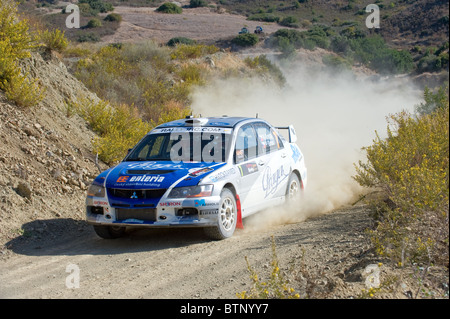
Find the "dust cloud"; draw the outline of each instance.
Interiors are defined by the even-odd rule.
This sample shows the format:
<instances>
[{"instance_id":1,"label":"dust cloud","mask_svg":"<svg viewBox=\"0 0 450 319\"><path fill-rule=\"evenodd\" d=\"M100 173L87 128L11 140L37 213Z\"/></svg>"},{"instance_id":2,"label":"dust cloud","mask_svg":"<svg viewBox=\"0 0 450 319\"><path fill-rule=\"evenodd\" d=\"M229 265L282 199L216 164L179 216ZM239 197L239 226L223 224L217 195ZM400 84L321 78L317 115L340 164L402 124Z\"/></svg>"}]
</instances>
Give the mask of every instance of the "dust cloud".
<instances>
[{"instance_id":1,"label":"dust cloud","mask_svg":"<svg viewBox=\"0 0 450 319\"><path fill-rule=\"evenodd\" d=\"M308 173L308 183L299 206L295 207L276 207L249 217L245 222L246 229L260 229L264 227L300 221L312 216L329 212L354 202L361 193L362 189L351 177L355 172L353 164L365 156L361 148L372 144L376 130L382 137L387 125L386 116L404 110L413 111L415 105L421 101L421 91L414 87L408 79L400 77L382 78L375 76L357 75L353 73L337 74L329 71L322 66L306 66L298 62L281 67L288 84L282 88L261 79L237 79L219 80L194 92L192 106L194 113L204 116L239 116L258 117L266 120L275 126L286 126L292 123L296 129L298 138L297 142L304 155Z\"/></svg>"}]
</instances>

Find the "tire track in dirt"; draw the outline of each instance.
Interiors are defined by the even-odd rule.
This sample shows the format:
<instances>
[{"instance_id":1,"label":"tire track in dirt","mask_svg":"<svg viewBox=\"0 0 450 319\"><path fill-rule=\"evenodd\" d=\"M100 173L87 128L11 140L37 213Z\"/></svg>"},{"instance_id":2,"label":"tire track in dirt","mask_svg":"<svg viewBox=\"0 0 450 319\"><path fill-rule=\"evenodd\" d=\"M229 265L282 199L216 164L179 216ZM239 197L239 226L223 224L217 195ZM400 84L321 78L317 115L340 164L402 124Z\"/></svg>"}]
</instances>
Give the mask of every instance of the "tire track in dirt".
<instances>
[{"instance_id":1,"label":"tire track in dirt","mask_svg":"<svg viewBox=\"0 0 450 319\"><path fill-rule=\"evenodd\" d=\"M270 272L271 250L271 235L275 238L280 264L285 266L286 271L290 262L298 262L304 248L311 254L310 262L319 265L328 264L331 272L336 272L335 265L329 262L361 249L365 242L361 232L363 228L369 224L366 211L362 208L354 208L347 211L338 212L308 220L304 222L259 229L252 228L237 231L232 238L221 241L209 241L200 229L164 229L131 231L126 237L115 240L104 240L97 237L89 225L85 226L82 231L69 229L63 237L55 240L43 233L40 239L31 241L24 239L10 244L13 255L0 261L1 268L0 279L0 297L5 298L193 298L235 298L237 293L252 288L244 256L248 256L251 265L261 272ZM66 267L71 264L78 265L80 272L80 288L70 290L66 286L66 277L72 274L66 271ZM348 245L349 241L353 243L344 249L336 249L343 245ZM354 262L351 258L346 262Z\"/></svg>"}]
</instances>

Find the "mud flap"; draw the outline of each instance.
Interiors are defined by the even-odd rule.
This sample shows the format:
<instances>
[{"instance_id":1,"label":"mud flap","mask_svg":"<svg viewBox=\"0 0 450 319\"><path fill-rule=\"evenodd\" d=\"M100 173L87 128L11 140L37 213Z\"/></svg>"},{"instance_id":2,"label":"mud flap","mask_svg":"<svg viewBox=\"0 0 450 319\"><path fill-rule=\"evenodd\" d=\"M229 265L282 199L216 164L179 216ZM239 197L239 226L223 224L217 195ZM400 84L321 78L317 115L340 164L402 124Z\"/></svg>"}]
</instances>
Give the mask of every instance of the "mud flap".
<instances>
[{"instance_id":1,"label":"mud flap","mask_svg":"<svg viewBox=\"0 0 450 319\"><path fill-rule=\"evenodd\" d=\"M243 226L241 211L241 205L239 195L236 194L235 196L236 200L237 212L237 217L236 228L241 229L245 228Z\"/></svg>"}]
</instances>

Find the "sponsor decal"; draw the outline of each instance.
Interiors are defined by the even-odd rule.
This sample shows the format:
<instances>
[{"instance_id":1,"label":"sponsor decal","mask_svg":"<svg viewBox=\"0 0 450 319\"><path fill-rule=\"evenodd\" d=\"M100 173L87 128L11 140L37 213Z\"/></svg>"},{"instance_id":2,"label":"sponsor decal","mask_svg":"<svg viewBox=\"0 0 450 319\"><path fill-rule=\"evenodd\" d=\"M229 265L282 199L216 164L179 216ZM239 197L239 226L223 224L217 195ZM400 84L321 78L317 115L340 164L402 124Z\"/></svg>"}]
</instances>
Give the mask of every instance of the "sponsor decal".
<instances>
[{"instance_id":1,"label":"sponsor decal","mask_svg":"<svg viewBox=\"0 0 450 319\"><path fill-rule=\"evenodd\" d=\"M206 203L205 199L198 199L200 200L195 200L194 202L194 206L197 207L212 206L216 206L220 204L218 203Z\"/></svg>"},{"instance_id":2,"label":"sponsor decal","mask_svg":"<svg viewBox=\"0 0 450 319\"><path fill-rule=\"evenodd\" d=\"M160 175L143 175L141 176L132 176L129 180L129 182L140 182L151 183L155 182L159 183L163 181L165 177Z\"/></svg>"},{"instance_id":3,"label":"sponsor decal","mask_svg":"<svg viewBox=\"0 0 450 319\"><path fill-rule=\"evenodd\" d=\"M199 127L193 126L195 127L172 127L156 129L155 129L149 133L152 134L169 133L190 132L197 132L202 133L200 132L213 133L218 133L231 134L232 130L231 128L208 127Z\"/></svg>"},{"instance_id":4,"label":"sponsor decal","mask_svg":"<svg viewBox=\"0 0 450 319\"><path fill-rule=\"evenodd\" d=\"M108 206L108 202L106 201L98 200L94 200L93 203L94 206Z\"/></svg>"},{"instance_id":5,"label":"sponsor decal","mask_svg":"<svg viewBox=\"0 0 450 319\"><path fill-rule=\"evenodd\" d=\"M217 215L218 213L218 209L212 209L210 210L201 210L199 211L199 215Z\"/></svg>"},{"instance_id":6,"label":"sponsor decal","mask_svg":"<svg viewBox=\"0 0 450 319\"><path fill-rule=\"evenodd\" d=\"M241 176L245 176L256 172L258 171L258 165L254 162L250 162L252 163L248 163L240 165L238 167L240 171Z\"/></svg>"},{"instance_id":7,"label":"sponsor decal","mask_svg":"<svg viewBox=\"0 0 450 319\"><path fill-rule=\"evenodd\" d=\"M201 169L196 168L189 170L189 176L193 177L197 177L213 170L212 168L207 167L205 168L199 168Z\"/></svg>"},{"instance_id":8,"label":"sponsor decal","mask_svg":"<svg viewBox=\"0 0 450 319\"><path fill-rule=\"evenodd\" d=\"M164 176L158 175L141 175L139 176L120 176L116 181L116 183L130 183L134 182L149 183L161 183L165 178Z\"/></svg>"},{"instance_id":9,"label":"sponsor decal","mask_svg":"<svg viewBox=\"0 0 450 319\"><path fill-rule=\"evenodd\" d=\"M127 182L127 181L129 177L130 176L121 176L117 179L116 183L123 183Z\"/></svg>"},{"instance_id":10,"label":"sponsor decal","mask_svg":"<svg viewBox=\"0 0 450 319\"><path fill-rule=\"evenodd\" d=\"M194 206L197 207L201 206L205 206L206 204L204 199L200 199L202 200L195 200L194 202Z\"/></svg>"},{"instance_id":11,"label":"sponsor decal","mask_svg":"<svg viewBox=\"0 0 450 319\"><path fill-rule=\"evenodd\" d=\"M182 204L182 203L178 201L176 202L164 202L158 204L161 206L166 207L181 206Z\"/></svg>"},{"instance_id":12,"label":"sponsor decal","mask_svg":"<svg viewBox=\"0 0 450 319\"><path fill-rule=\"evenodd\" d=\"M226 170L222 171L218 173L213 176L210 177L210 178L212 182L216 182L229 176L235 173L235 168L233 167Z\"/></svg>"},{"instance_id":13,"label":"sponsor decal","mask_svg":"<svg viewBox=\"0 0 450 319\"><path fill-rule=\"evenodd\" d=\"M151 162L147 162L141 163L143 162L136 163L132 163L127 166L127 170L132 169L140 169L144 170L157 169L181 169L185 167L181 164L165 163L159 163L152 161Z\"/></svg>"},{"instance_id":14,"label":"sponsor decal","mask_svg":"<svg viewBox=\"0 0 450 319\"><path fill-rule=\"evenodd\" d=\"M293 157L294 162L296 162L300 159L301 155L301 154L297 146L290 144L290 146L293 152L292 155L292 159Z\"/></svg>"},{"instance_id":15,"label":"sponsor decal","mask_svg":"<svg viewBox=\"0 0 450 319\"><path fill-rule=\"evenodd\" d=\"M262 181L262 187L264 192L265 190L265 197L266 197L276 192L277 189L280 183L289 176L289 173L285 173L284 171L284 167L283 166L279 167L276 171L272 173L271 169L268 165L264 171Z\"/></svg>"}]
</instances>

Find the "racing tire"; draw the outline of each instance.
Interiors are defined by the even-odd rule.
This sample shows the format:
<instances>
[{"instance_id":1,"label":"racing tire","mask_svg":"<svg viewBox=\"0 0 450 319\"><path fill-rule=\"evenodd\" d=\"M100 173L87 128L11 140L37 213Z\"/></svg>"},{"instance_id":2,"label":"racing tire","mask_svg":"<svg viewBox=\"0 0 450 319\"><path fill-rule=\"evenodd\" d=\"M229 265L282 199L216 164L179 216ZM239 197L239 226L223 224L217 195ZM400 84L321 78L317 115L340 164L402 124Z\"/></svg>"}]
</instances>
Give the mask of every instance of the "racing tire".
<instances>
[{"instance_id":1,"label":"racing tire","mask_svg":"<svg viewBox=\"0 0 450 319\"><path fill-rule=\"evenodd\" d=\"M294 172L290 176L288 183L286 194L286 201L289 205L296 204L300 201L301 193L302 195L302 190L301 183L298 177Z\"/></svg>"},{"instance_id":2,"label":"racing tire","mask_svg":"<svg viewBox=\"0 0 450 319\"><path fill-rule=\"evenodd\" d=\"M219 207L218 218L218 222L217 226L212 227L208 227L204 229L207 236L212 239L217 240L222 240L228 238L232 236L235 230L237 221L237 209L236 200L233 193L228 189L224 188L221 193L221 197Z\"/></svg>"},{"instance_id":3,"label":"racing tire","mask_svg":"<svg viewBox=\"0 0 450 319\"><path fill-rule=\"evenodd\" d=\"M126 229L125 227L117 226L93 225L94 229L97 235L102 238L107 239L114 239L118 238L123 237L124 234Z\"/></svg>"}]
</instances>

